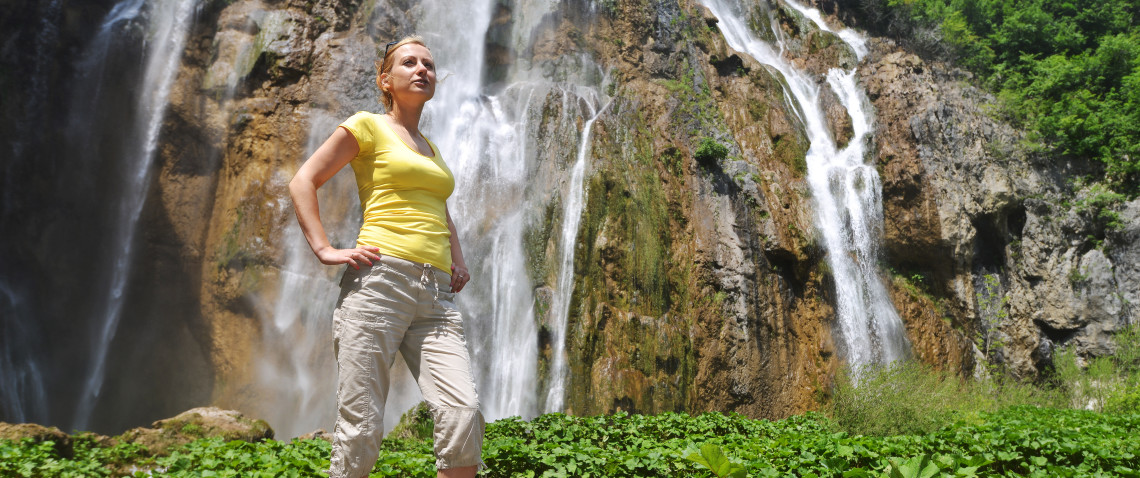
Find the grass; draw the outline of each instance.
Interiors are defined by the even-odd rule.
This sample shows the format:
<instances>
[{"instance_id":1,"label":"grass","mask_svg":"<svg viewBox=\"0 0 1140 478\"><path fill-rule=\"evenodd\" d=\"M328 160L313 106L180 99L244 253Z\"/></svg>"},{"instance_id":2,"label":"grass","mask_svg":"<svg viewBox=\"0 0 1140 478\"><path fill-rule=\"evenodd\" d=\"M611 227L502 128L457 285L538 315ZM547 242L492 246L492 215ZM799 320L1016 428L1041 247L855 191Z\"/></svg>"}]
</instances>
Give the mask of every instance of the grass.
<instances>
[{"instance_id":1,"label":"grass","mask_svg":"<svg viewBox=\"0 0 1140 478\"><path fill-rule=\"evenodd\" d=\"M1059 390L1041 388L1009 379L994 379L974 380L939 371L918 362L900 362L885 366L873 366L840 373L827 410L838 430L857 435L880 436L927 434L956 422L976 422L981 414L1015 406L1059 407L1065 404L1063 394Z\"/></svg>"},{"instance_id":2,"label":"grass","mask_svg":"<svg viewBox=\"0 0 1140 478\"><path fill-rule=\"evenodd\" d=\"M1037 383L1014 380L995 367L983 378L963 377L945 372L917 362L901 362L842 371L837 378L830 402L825 408L837 430L857 435L882 436L926 434L955 423L978 423L984 415L1009 408L1026 406L1057 409L1084 409L1115 414L1140 414L1140 326L1130 326L1115 334L1115 352L1108 356L1084 359L1070 347L1059 349L1052 369Z\"/></svg>"}]
</instances>

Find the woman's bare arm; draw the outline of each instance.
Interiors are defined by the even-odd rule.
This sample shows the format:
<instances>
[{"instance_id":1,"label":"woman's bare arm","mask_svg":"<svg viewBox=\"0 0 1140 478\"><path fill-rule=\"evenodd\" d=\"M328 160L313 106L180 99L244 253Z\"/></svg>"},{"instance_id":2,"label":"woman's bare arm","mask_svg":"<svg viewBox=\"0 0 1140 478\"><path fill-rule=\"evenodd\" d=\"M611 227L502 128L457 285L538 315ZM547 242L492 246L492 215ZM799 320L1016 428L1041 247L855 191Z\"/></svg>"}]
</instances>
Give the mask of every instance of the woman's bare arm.
<instances>
[{"instance_id":1,"label":"woman's bare arm","mask_svg":"<svg viewBox=\"0 0 1140 478\"><path fill-rule=\"evenodd\" d=\"M359 247L348 249L336 249L332 247L320 219L318 201L316 191L320 187L355 157L359 150L358 142L347 130L338 127L335 131L300 168L289 184L289 190L300 226L312 250L321 262L328 265L349 264L359 269L358 261L371 265L373 260L379 260L378 248L370 246Z\"/></svg>"},{"instance_id":2,"label":"woman's bare arm","mask_svg":"<svg viewBox=\"0 0 1140 478\"><path fill-rule=\"evenodd\" d=\"M452 277L451 284L452 292L459 292L470 279L470 275L464 260L463 254L455 225L450 215L449 210L445 209L447 221L447 226L450 233L450 245L452 260Z\"/></svg>"}]
</instances>

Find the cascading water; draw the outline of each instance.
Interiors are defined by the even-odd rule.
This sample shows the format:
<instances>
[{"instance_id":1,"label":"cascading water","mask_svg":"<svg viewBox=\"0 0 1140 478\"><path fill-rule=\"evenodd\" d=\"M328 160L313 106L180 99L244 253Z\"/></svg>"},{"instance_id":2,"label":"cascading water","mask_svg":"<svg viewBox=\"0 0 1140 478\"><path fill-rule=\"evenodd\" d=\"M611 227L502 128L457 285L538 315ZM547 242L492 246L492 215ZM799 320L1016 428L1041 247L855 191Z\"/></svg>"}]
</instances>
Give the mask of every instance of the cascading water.
<instances>
[{"instance_id":1,"label":"cascading water","mask_svg":"<svg viewBox=\"0 0 1140 478\"><path fill-rule=\"evenodd\" d=\"M558 283L551 309L555 313L550 322L552 351L550 370L549 388L547 394L545 412L560 412L564 408L565 388L568 372L565 350L566 331L574 282L573 265L578 232L581 216L585 203L585 191L583 184L588 154L590 147L590 134L594 123L600 115L591 109L590 118L583 127L582 139L577 154L577 159L571 171L571 177L564 196L566 199L563 211Z\"/></svg>"},{"instance_id":2,"label":"cascading water","mask_svg":"<svg viewBox=\"0 0 1140 478\"><path fill-rule=\"evenodd\" d=\"M881 187L877 171L865 161L867 140L871 132L872 118L864 108L864 97L855 81L855 71L829 70L827 82L851 117L854 135L844 148L839 149L828 130L819 103L819 86L811 75L794 67L781 55L786 49L785 34L770 21L777 43L775 48L757 37L747 26L748 7L732 0L703 0L705 4L719 20L720 28L730 46L775 69L786 79L788 96L794 100L810 141L807 157L807 178L814 198L817 227L827 252L827 262L835 279L837 319L842 339L842 351L851 366L892 362L909 356L910 348L901 321L883 285L878 268L882 222ZM860 57L867 52L860 37L853 31L845 30L838 34ZM817 11L789 1L788 5L816 23L820 29L830 31Z\"/></svg>"},{"instance_id":3,"label":"cascading water","mask_svg":"<svg viewBox=\"0 0 1140 478\"><path fill-rule=\"evenodd\" d=\"M534 182L543 162L576 157L576 174L563 191L564 204L579 203L564 213L563 227L574 231L558 234L570 259L559 273L572 278L573 239L581 210L584 163L588 155L589 133L600 98L594 86L602 76L597 68L577 61L572 80L551 81L521 58L495 82L484 78L485 59L484 42L491 20L497 1L489 0L461 4L441 0L422 2L415 30L431 46L441 80L435 98L427 104L421 129L436 144L456 178L456 190L449 204L473 279L456 299L464 315L474 370L484 414L490 420L511 416L534 417L539 411L538 330L533 289L539 279L531 276L523 236L547 205L552 188ZM316 261L296 226L290 224L285 241L289 244L275 304L263 321L264 347L258 369L258 386L274 393L280 406L257 412L276 427L279 436L292 436L333 424L335 380L329 323L337 292L335 274ZM322 218L334 244L346 247L355 236L360 223L354 179L344 172L320 190ZM515 4L510 41L522 52L550 4L536 1ZM420 398L407 370L397 363L384 424L390 430L399 415ZM310 153L353 110L381 111L376 103L357 102L336 111L313 114ZM566 145L539 137L543 121L561 137L580 135L580 140ZM357 78L347 89L374 89L369 78ZM570 280L559 280L559 292L569 300ZM346 51L336 62L359 61ZM544 118L547 108L561 112L555 118ZM580 132L577 125L583 120L589 120Z\"/></svg>"},{"instance_id":4,"label":"cascading water","mask_svg":"<svg viewBox=\"0 0 1140 478\"><path fill-rule=\"evenodd\" d=\"M535 184L535 172L542 162L560 157L554 150L568 146L540 147L537 128L548 105L558 103L558 134L580 135L573 175L562 194L564 212L560 247L568 249L561 264L555 297L564 296L567 310L573 275L573 239L577 233L583 195L583 178L590 133L600 96L593 87L601 76L585 59L572 66L576 70L557 83L547 78L562 65L534 65L529 58L519 57L503 80L506 85L499 94L485 94L491 87L483 76L483 51L475 63L464 62L456 65L467 70L452 70L453 77L468 77L477 81L429 102L430 130L457 178L457 190L449 206L458 223L473 281L459 298L459 305L466 315L476 377L486 417L492 420L514 415L530 418L539 411L538 368L538 332L532 288L537 278L531 277L524 248L524 233L544 206L548 190ZM566 313L551 304L552 354L544 411L561 410L565 367L563 347ZM522 1L513 5L513 27L507 46L515 51L525 51L551 4L543 1ZM452 3L441 2L425 7L425 16L434 22L419 25L442 33L480 17L456 12ZM449 48L436 57L446 69L462 48ZM439 35L442 43L467 43L462 35ZM575 125L579 119L588 119L580 132ZM486 4L488 22L495 2Z\"/></svg>"},{"instance_id":5,"label":"cascading water","mask_svg":"<svg viewBox=\"0 0 1140 478\"><path fill-rule=\"evenodd\" d=\"M329 425L335 417L335 383L329 372L335 369L331 348L332 339L330 321L331 315L339 290L335 275L339 270L324 266L315 258L299 228L292 223L283 242L286 246L276 299L262 319L262 345L255 364L254 386L265 394L256 414L271 423L279 437L294 437ZM360 225L360 209L355 204L355 179L349 174L338 174L318 191L322 214L329 218L344 217L343 221L324 221L331 242L339 246L351 243ZM311 155L337 126L338 120L323 112L314 112L310 120L311 132L306 152Z\"/></svg>"},{"instance_id":6,"label":"cascading water","mask_svg":"<svg viewBox=\"0 0 1140 478\"><path fill-rule=\"evenodd\" d=\"M32 316L30 309L23 299L24 295L11 290L4 284L0 284L0 313L4 313L4 318L0 318L0 343L4 348L4 352L0 357L0 411L7 420L17 423L43 419L47 416L48 402L38 361L28 346L31 341L33 331L28 330L19 318Z\"/></svg>"},{"instance_id":7,"label":"cascading water","mask_svg":"<svg viewBox=\"0 0 1140 478\"><path fill-rule=\"evenodd\" d=\"M142 86L137 105L137 122L133 131L135 145L125 157L125 175L113 229L110 233L112 261L105 302L99 317L94 322L97 328L91 356L91 365L76 412L74 429L87 429L104 381L107 354L121 316L132 258L132 250L139 217L145 200L153 156L157 145L169 94L181 58L181 54L196 2L192 0L167 0L154 3L150 11L149 33L150 43L147 53ZM116 17L126 11L142 11L129 6L122 10L116 7L104 23L104 28L110 28L123 19ZM126 0L125 4L134 5L138 0Z\"/></svg>"},{"instance_id":8,"label":"cascading water","mask_svg":"<svg viewBox=\"0 0 1140 478\"><path fill-rule=\"evenodd\" d=\"M36 307L28 299L32 294L27 283L28 276L21 271L11 275L0 274L0 421L20 422L48 420L49 403L41 370L42 351L35 344L44 326L35 320ZM2 148L5 157L0 174L2 199L0 203L0 227L11 233L10 226L19 222L22 211L18 210L19 182L26 180L19 172L22 161L42 136L43 130L39 126L46 115L44 106L50 94L49 72L53 67L53 50L60 41L59 26L62 15L62 0L41 3L42 10L32 44L35 59L28 77L29 86L24 93L15 98L5 98L23 103L26 114L16 126ZM21 269L16 264L0 259L0 268L10 273Z\"/></svg>"}]
</instances>

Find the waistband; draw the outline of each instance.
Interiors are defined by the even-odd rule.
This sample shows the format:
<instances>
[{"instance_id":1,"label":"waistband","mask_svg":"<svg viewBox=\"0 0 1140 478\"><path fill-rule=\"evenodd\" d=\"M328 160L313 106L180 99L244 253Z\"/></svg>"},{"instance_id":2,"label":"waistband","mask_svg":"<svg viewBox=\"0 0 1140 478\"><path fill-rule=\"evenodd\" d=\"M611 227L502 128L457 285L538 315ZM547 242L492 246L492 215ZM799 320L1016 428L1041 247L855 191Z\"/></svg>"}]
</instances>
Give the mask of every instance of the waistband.
<instances>
[{"instance_id":1,"label":"waistband","mask_svg":"<svg viewBox=\"0 0 1140 478\"><path fill-rule=\"evenodd\" d=\"M410 272L414 270L418 274L425 270L430 270L436 273L447 275L447 281L450 282L451 275L450 271L446 271L433 264L416 262L387 254L377 253L380 258L380 262L391 268L394 268L398 270Z\"/></svg>"},{"instance_id":2,"label":"waistband","mask_svg":"<svg viewBox=\"0 0 1140 478\"><path fill-rule=\"evenodd\" d=\"M452 278L451 274L443 271L437 267L427 263L418 263L397 257L388 255L379 254L380 261L374 261L374 266L381 264L388 270L412 278L417 278L423 287L435 289L436 296L440 292L450 292L450 286Z\"/></svg>"}]
</instances>

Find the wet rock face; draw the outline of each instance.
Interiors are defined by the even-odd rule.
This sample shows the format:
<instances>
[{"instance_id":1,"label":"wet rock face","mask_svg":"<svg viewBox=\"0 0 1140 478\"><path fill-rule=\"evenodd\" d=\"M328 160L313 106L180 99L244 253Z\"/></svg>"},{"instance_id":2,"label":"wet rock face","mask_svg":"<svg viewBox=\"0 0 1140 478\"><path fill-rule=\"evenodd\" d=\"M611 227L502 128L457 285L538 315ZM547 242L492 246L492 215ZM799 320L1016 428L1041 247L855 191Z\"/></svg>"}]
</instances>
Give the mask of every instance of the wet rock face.
<instances>
[{"instance_id":1,"label":"wet rock face","mask_svg":"<svg viewBox=\"0 0 1140 478\"><path fill-rule=\"evenodd\" d=\"M814 407L815 392L825 388L835 361L828 323L831 311L824 298L811 237L813 228L802 159L808 143L792 111L784 102L780 83L766 68L726 47L709 16L689 2L667 2L612 16L574 25L588 39L599 60L623 80L614 91L612 109L595 124L592 172L576 261L577 279L567 348L572 368L568 407L575 413L730 410L756 417L782 417ZM696 156L701 144L710 140L726 147L723 155Z\"/></svg>"},{"instance_id":2,"label":"wet rock face","mask_svg":"<svg viewBox=\"0 0 1140 478\"><path fill-rule=\"evenodd\" d=\"M546 18L528 50L537 64L554 69L585 49L615 77L611 109L596 122L586 207L579 236L569 338L571 374L567 406L574 413L730 410L758 417L778 418L813 408L839 363L831 333L831 290L814 234L811 200L804 178L807 140L793 110L785 104L779 78L753 60L727 48L709 17L690 1L624 5L616 15L561 11ZM370 61L346 61L332 51L357 52L348 58L371 59L371 50L353 30L389 24L392 38L407 19L400 6L381 6L368 13L321 2L323 23L304 6L285 3L257 15L247 14L253 3L236 2L219 11L217 33L204 26L197 42L210 47L188 60L171 106L175 120L219 147L213 167L188 168L178 147L167 151L160 189L177 238L155 239L179 244L200 270L201 321L194 332L207 351L215 380L214 402L242 408L260 397L235 385L250 381L249 355L259 340L258 305L249 298L275 290L282 245L275 242L292 215L273 198L284 197L283 186L305 148L307 106L314 103L335 111L338 105L364 101L369 89L328 87L332 75L351 75L368 85L372 74ZM923 360L956 368L963 344L927 303L902 293L898 299ZM796 59L819 74L854 61L853 53L837 39L796 20ZM539 292L552 280L560 205L554 196L531 223L544 225L527 247ZM850 119L833 97L826 97L829 126L841 145L851 134ZM916 155L897 169L911 172L911 183L896 182L912 198L921 198L921 163ZM552 156L536 174L538 184L558 184L555 174L574 158ZM695 152L706 138L726 146L725 156L696 161ZM901 250L936 239L897 226ZM509 56L523 52L494 50L490 74ZM939 215L931 213L913 219L937 232ZM551 136L571 138L580 125L551 130ZM179 214L187 204L204 204L197 214ZM899 60L898 75L913 73L914 66ZM558 144L544 150L574 151L573 145ZM911 142L899 141L899 149L919 150ZM922 252L913 252L915 265L926 259ZM255 49L238 47L253 37ZM766 18L771 6L756 9Z\"/></svg>"},{"instance_id":3,"label":"wet rock face","mask_svg":"<svg viewBox=\"0 0 1140 478\"><path fill-rule=\"evenodd\" d=\"M158 386L163 390L178 390L189 382L194 387L148 410L117 410L112 423L129 423L207 402L244 410L256 410L265 397L248 387L253 373L252 357L262 332L259 321L267 307L257 298L274 296L283 259L282 229L294 220L285 185L304 157L315 108L334 110L343 118L353 114L346 105L377 100L370 88L346 88L332 78L355 77L362 86L372 82L375 47L362 30L374 23L381 25L379 34L392 36L407 23L406 6L392 1L364 11L357 2L321 1L316 2L243 0L213 3L204 9L189 37L180 72L172 88L152 196L139 226L146 238L139 256L157 258L132 288L150 299L140 299L121 327L128 338L140 330L154 329L156 323L179 323L179 331L165 333L179 344L171 359L184 362L153 367L167 370L186 367L191 373L176 384ZM161 383L174 377L167 373L153 381ZM343 213L322 199L332 214Z\"/></svg>"}]
</instances>

